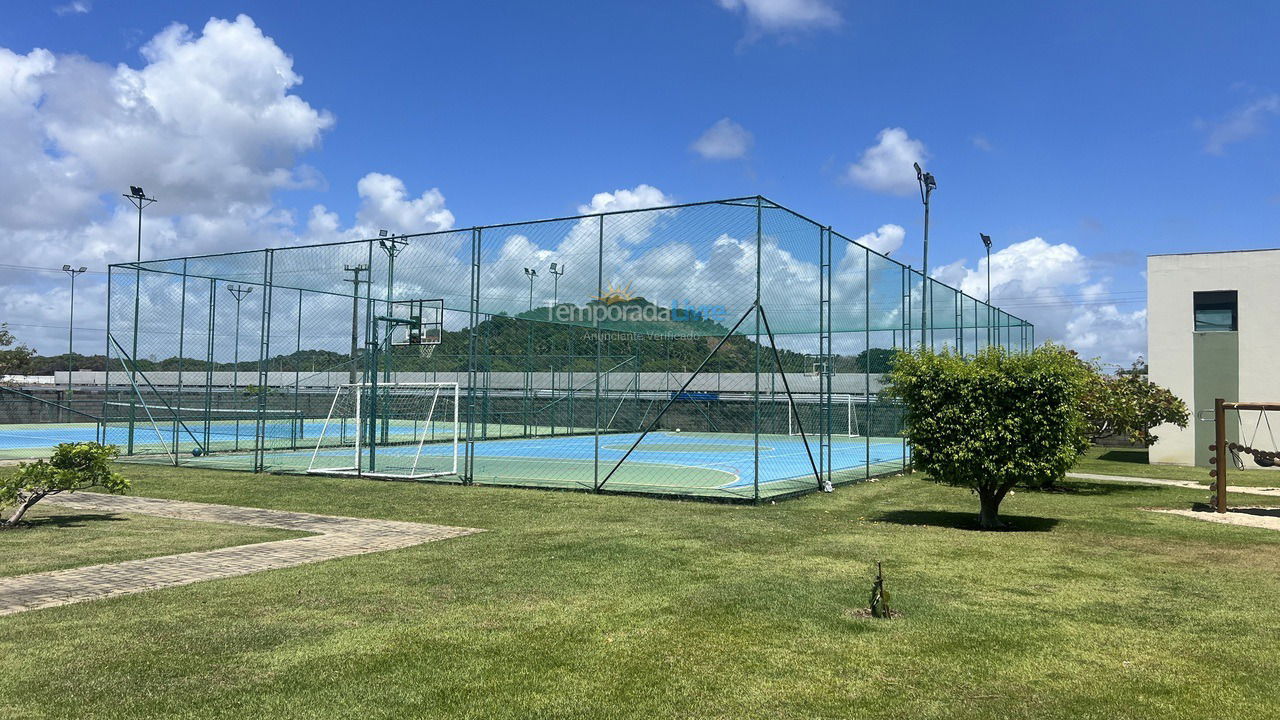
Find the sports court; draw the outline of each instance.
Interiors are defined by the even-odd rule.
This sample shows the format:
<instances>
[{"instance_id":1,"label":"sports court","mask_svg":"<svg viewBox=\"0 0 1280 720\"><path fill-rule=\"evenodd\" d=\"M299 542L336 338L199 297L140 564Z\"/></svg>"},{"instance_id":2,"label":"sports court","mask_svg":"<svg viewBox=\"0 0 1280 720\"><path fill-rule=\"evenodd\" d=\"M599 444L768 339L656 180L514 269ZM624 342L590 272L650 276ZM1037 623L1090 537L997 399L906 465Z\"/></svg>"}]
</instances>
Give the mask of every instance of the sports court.
<instances>
[{"instance_id":1,"label":"sports court","mask_svg":"<svg viewBox=\"0 0 1280 720\"><path fill-rule=\"evenodd\" d=\"M368 239L116 264L110 267L107 368L94 384L101 403L81 405L77 419L27 393L0 410L0 452L11 457L40 454L59 441L96 440L119 445L122 460L247 471L758 500L803 493L906 468L902 408L880 391L895 351L924 344L967 353L995 345L1017 352L1035 341L1031 325L763 197L755 196L422 233L382 233ZM99 420L38 425L37 418Z\"/></svg>"}]
</instances>

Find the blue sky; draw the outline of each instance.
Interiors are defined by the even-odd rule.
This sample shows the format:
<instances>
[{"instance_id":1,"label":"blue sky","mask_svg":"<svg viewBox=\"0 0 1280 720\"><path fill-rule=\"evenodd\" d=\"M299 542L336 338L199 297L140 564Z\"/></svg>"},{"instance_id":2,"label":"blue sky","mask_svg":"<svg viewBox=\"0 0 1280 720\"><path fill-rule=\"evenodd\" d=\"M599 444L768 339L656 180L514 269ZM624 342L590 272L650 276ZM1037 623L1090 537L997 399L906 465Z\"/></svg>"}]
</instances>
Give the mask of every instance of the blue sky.
<instances>
[{"instance_id":1,"label":"blue sky","mask_svg":"<svg viewBox=\"0 0 1280 720\"><path fill-rule=\"evenodd\" d=\"M54 268L68 261L97 267L126 258L132 243L112 192L122 180L110 168L127 167L138 125L102 126L70 106L82 85L118 85L120 64L139 72L163 58L141 52L169 27L186 25L168 46L171 66L204 38L211 17L236 27L220 48L184 61L222 68L217 51L237 55L220 87L260 93L262 103L310 108L272 133L258 130L225 169L208 160L209 195L131 167L131 176L162 199L157 218L172 212L169 241L157 237L156 254L240 248L244 237L281 233L287 243L326 238L307 219L319 204L332 220L327 232L348 232L391 215L454 227L571 214L601 193L652 186L666 199L686 201L759 193L888 250L905 262L919 263L921 205L897 171L877 164L921 155L940 183L933 207L931 262L939 277L982 296L979 231L994 236L996 302L1085 353L1124 363L1145 349L1145 254L1273 246L1280 213L1280 84L1276 80L1280 7L1272 3L879 3L832 0L684 0L679 2L405 3L27 3L4 10L0 44L0 80L46 49L35 89L5 105L35 129L0 139L0 161L46 173L71 159L95 170L35 197L29 176L0 167L0 188L10 188L0 222L14 246L9 263ZM59 276L11 269L3 276L12 289L1 318L42 347L66 317ZM163 142L212 145L237 130L188 117ZM285 57L302 82L274 88L253 69L258 56L266 73ZM402 181L403 198L387 183L391 206L356 185L373 172ZM39 230L26 214L52 194L74 198L45 207ZM173 102L185 102L181 68L165 81ZM235 180L247 164L254 181Z\"/></svg>"}]
</instances>

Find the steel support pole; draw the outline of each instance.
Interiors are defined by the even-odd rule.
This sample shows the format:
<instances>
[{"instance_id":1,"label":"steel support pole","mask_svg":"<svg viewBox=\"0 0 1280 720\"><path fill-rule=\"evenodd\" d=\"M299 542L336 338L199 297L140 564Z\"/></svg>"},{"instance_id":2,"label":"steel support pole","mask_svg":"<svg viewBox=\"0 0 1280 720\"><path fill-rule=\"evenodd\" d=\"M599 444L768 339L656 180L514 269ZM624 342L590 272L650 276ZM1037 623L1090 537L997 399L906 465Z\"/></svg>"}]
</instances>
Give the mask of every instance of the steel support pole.
<instances>
[{"instance_id":1,"label":"steel support pole","mask_svg":"<svg viewBox=\"0 0 1280 720\"><path fill-rule=\"evenodd\" d=\"M757 195L756 202L755 285L755 303L754 394L753 451L753 484L754 500L758 502L760 498L759 484L760 414L760 346L762 279L761 249L762 245L762 199Z\"/></svg>"},{"instance_id":2,"label":"steel support pole","mask_svg":"<svg viewBox=\"0 0 1280 720\"><path fill-rule=\"evenodd\" d=\"M602 333L599 321L599 308L595 307L592 313L592 321L595 337L594 399L593 422L594 427L593 438L593 483L595 490L599 491L604 482L600 477L600 425L601 371ZM603 297L603 254L604 232L604 215L599 215L598 221L597 282L597 298Z\"/></svg>"}]
</instances>

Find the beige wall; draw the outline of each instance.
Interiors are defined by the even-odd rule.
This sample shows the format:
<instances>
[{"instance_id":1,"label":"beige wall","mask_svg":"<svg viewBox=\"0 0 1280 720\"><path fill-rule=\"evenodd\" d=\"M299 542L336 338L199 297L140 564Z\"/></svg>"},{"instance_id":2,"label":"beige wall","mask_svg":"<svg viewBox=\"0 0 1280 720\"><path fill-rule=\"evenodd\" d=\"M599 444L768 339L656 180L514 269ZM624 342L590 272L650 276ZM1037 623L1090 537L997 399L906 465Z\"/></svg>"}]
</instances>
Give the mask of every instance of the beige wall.
<instances>
[{"instance_id":1,"label":"beige wall","mask_svg":"<svg viewBox=\"0 0 1280 720\"><path fill-rule=\"evenodd\" d=\"M1240 397L1227 399L1280 402L1280 334L1277 321L1280 317L1280 249L1179 255L1148 256L1148 358L1151 380L1168 388L1186 401L1194 416L1186 429L1164 426L1153 430L1160 439L1151 449L1151 463L1194 464L1194 427L1197 411L1213 408L1194 408L1193 327L1193 291L1236 290L1238 294L1239 372ZM1264 426L1257 446L1266 447L1271 443ZM1272 413L1272 424L1280 440L1280 414ZM1254 415L1243 418L1251 434Z\"/></svg>"}]
</instances>

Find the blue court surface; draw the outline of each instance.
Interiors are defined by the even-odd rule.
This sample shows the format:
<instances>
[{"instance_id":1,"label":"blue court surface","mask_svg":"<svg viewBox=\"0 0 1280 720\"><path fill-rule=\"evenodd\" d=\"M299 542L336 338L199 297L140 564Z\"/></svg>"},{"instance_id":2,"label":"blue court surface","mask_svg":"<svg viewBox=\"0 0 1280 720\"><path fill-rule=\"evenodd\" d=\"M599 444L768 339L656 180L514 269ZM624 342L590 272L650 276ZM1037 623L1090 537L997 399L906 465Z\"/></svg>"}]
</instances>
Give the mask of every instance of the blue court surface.
<instances>
[{"instance_id":1,"label":"blue court surface","mask_svg":"<svg viewBox=\"0 0 1280 720\"><path fill-rule=\"evenodd\" d=\"M799 436L761 434L758 464L754 453L755 437L750 433L651 432L627 455L640 433L595 434L526 436L549 433L546 427L487 425L490 438L474 442L473 478L476 483L606 490L667 494L748 498L774 496L811 490L817 485L811 462L824 466L816 437L809 437L809 451ZM351 429L330 425L318 450L323 421L267 422L266 470L283 473L354 467L392 475L440 473L439 480L455 480L451 424L443 422L392 427L388 442L377 448L373 458L366 446L357 459ZM181 427L177 431L178 462L187 466L251 470L256 423L250 420L212 422L206 436L203 425L187 425L207 452L197 456L190 451L198 446ZM100 440L126 448L128 428L80 423L12 426L0 426L0 457L45 457L56 443ZM902 469L909 454L901 438L834 437L829 466L837 483ZM134 430L135 459L170 463L175 430L172 423L155 428L139 423ZM457 469L462 470L464 443L459 443Z\"/></svg>"},{"instance_id":2,"label":"blue court surface","mask_svg":"<svg viewBox=\"0 0 1280 720\"><path fill-rule=\"evenodd\" d=\"M483 440L475 442L474 482L547 487L562 487L671 494L754 498L758 479L760 497L812 490L817 485L812 464L821 463L817 439L809 438L809 452L800 436L761 435L758 466L753 452L755 440L752 434L653 432L648 435L627 455L640 433L605 434L600 436L587 435ZM839 482L902 469L907 453L901 438L834 437L829 466ZM420 451L414 442L380 447L376 450L375 472L407 472L414 461L416 472L443 472L452 469L453 444L426 444ZM314 467L353 467L357 461L353 449L320 449ZM267 464L283 470L311 460L311 453L267 453ZM360 467L367 473L370 461L367 452L361 452Z\"/></svg>"}]
</instances>

